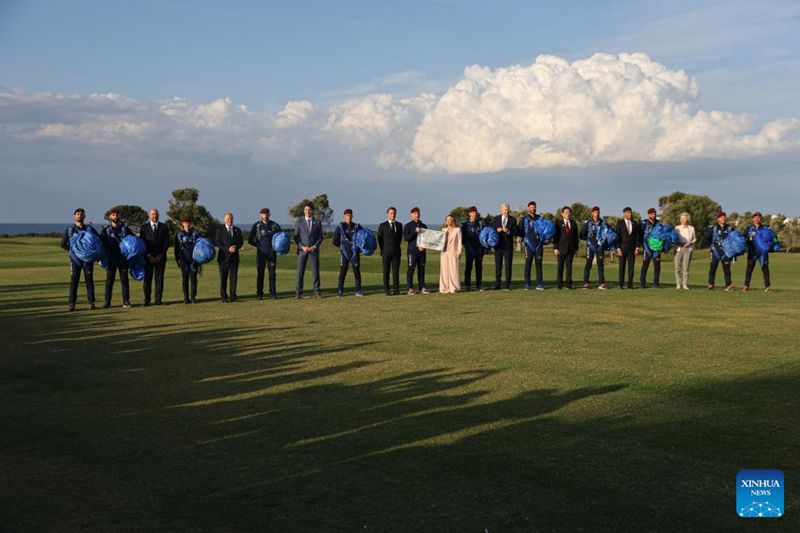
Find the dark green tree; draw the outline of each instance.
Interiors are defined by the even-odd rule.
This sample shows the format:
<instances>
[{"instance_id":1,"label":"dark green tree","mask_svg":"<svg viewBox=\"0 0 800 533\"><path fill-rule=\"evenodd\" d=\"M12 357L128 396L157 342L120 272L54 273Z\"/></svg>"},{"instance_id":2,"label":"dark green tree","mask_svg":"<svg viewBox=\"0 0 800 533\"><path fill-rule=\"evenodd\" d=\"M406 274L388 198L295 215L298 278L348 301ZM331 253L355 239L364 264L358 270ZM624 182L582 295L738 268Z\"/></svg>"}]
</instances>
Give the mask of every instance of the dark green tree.
<instances>
[{"instance_id":1,"label":"dark green tree","mask_svg":"<svg viewBox=\"0 0 800 533\"><path fill-rule=\"evenodd\" d=\"M323 193L312 199L305 198L293 206L289 208L289 216L296 220L304 216L304 207L309 204L314 207L315 217L319 219L323 225L330 225L333 221L333 211L330 207L328 197L326 193Z\"/></svg>"},{"instance_id":2,"label":"dark green tree","mask_svg":"<svg viewBox=\"0 0 800 533\"><path fill-rule=\"evenodd\" d=\"M199 195L199 191L194 188L175 189L172 193L172 199L169 200L169 205L167 215L168 218L167 223L171 233L175 233L180 230L182 217L188 216L191 219L193 227L197 229L201 234L210 235L215 231L220 222L212 216L208 210L202 205L198 203Z\"/></svg>"},{"instance_id":3,"label":"dark green tree","mask_svg":"<svg viewBox=\"0 0 800 533\"><path fill-rule=\"evenodd\" d=\"M457 225L464 221L468 220L468 212L467 214L468 207L462 206L457 206L452 209L448 214L453 217ZM478 217L480 218L480 213L478 213Z\"/></svg>"},{"instance_id":4,"label":"dark green tree","mask_svg":"<svg viewBox=\"0 0 800 533\"><path fill-rule=\"evenodd\" d=\"M147 212L142 207L135 205L123 205L114 206L112 209L118 210L120 218L124 223L130 226L140 226L147 221ZM109 220L109 213L111 209L104 214L105 220Z\"/></svg>"},{"instance_id":5,"label":"dark green tree","mask_svg":"<svg viewBox=\"0 0 800 533\"><path fill-rule=\"evenodd\" d=\"M661 212L661 220L666 223L676 225L680 223L680 214L685 211L691 215L691 223L695 228L698 237L697 246L705 248L706 244L702 236L705 228L715 222L716 215L721 209L720 204L709 197L704 195L698 195L676 191L669 195L659 198L659 208Z\"/></svg>"}]
</instances>

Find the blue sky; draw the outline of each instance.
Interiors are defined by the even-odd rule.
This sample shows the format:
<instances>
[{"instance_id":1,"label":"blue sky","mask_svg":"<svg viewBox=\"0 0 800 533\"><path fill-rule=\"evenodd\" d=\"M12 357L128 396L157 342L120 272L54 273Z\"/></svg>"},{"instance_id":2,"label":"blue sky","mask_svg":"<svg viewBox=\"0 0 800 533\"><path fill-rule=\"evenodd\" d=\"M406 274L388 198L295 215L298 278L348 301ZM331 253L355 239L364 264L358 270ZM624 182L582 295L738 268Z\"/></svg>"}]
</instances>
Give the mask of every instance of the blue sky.
<instances>
[{"instance_id":1,"label":"blue sky","mask_svg":"<svg viewBox=\"0 0 800 533\"><path fill-rule=\"evenodd\" d=\"M731 210L757 209L798 214L798 129L790 125L780 139L759 129L771 122L800 117L800 6L795 2L572 2L458 1L387 2L189 2L167 1L95 2L0 2L0 112L0 177L7 192L0 198L1 222L57 221L69 217L75 204L97 212L117 202L165 207L171 187L198 185L202 200L216 215L231 209L247 221L264 204L280 214L298 198L328 191L336 211L352 206L363 221L379 221L385 205L420 206L436 220L453 205L474 203L493 213L502 200L518 206L535 197L549 210L578 199L617 211L629 203L642 210L676 188L710 195ZM700 90L685 84L666 88L650 112L661 117L673 99L689 106L691 122L670 119L651 129L641 126L649 144L635 147L626 139L600 155L596 144L565 148L564 138L541 139L541 116L508 140L499 129L472 145L464 139L506 113L517 115L538 92L508 93L513 80L532 75L525 68L504 79L496 70L517 65L528 67L543 53L572 63L600 54L642 53L667 71L662 80L681 70ZM462 108L437 100L464 80L468 65L487 66L491 73L474 75L506 96L506 108ZM695 113L714 110L736 115L701 124L706 130L685 147L674 133L664 139L663 128L683 124L688 130L700 127ZM163 101L179 98L192 125L162 122ZM546 164L533 155L542 143L565 156ZM603 62L613 73L634 64L648 71L649 61ZM646 77L622 85L646 95L651 81ZM577 104L560 98L540 104L559 111ZM376 110L370 95L389 94L393 100ZM126 99L98 102L89 96L108 92ZM481 87L471 100L485 102L490 90ZM219 109L193 108L227 97ZM607 99L599 88L590 96L604 105ZM430 93L432 100L400 102ZM497 153L510 146L511 153L497 160ZM287 102L308 102L290 110ZM603 129L593 137L611 135Z\"/></svg>"}]
</instances>

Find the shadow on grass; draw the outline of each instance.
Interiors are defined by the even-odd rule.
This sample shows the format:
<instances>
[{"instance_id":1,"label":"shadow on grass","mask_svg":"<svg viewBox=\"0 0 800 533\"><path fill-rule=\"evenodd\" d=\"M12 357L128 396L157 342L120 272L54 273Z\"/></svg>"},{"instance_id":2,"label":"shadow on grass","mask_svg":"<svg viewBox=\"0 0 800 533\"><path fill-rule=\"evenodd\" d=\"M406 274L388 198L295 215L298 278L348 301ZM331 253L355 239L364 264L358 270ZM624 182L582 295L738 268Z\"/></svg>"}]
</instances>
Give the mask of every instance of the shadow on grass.
<instances>
[{"instance_id":1,"label":"shadow on grass","mask_svg":"<svg viewBox=\"0 0 800 533\"><path fill-rule=\"evenodd\" d=\"M628 394L629 384L616 382L567 389L533 388L495 396L501 369L436 367L402 371L370 342L337 343L302 337L295 325L227 328L220 321L124 327L111 316L66 321L58 313L24 313L6 320L12 330L28 332L24 338L6 339L9 350L3 363L3 441L0 458L6 492L0 507L6 526L21 530L345 530L605 530L635 527L648 530L731 529L739 523L733 513L733 481L738 468L776 467L795 472L799 374L796 368L747 380L702 382L646 398ZM764 436L776 436L764 448Z\"/></svg>"}]
</instances>

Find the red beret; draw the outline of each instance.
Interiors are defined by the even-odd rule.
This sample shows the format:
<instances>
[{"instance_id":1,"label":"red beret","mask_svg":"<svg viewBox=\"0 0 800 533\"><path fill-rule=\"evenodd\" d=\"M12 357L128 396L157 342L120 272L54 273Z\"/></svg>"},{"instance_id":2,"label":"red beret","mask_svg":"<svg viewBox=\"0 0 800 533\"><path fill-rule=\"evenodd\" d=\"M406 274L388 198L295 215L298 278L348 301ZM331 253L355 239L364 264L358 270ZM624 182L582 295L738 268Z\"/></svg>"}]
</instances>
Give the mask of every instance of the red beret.
<instances>
[{"instance_id":1,"label":"red beret","mask_svg":"<svg viewBox=\"0 0 800 533\"><path fill-rule=\"evenodd\" d=\"M476 212L478 211L476 206L470 206L467 211L469 213Z\"/></svg>"},{"instance_id":2,"label":"red beret","mask_svg":"<svg viewBox=\"0 0 800 533\"><path fill-rule=\"evenodd\" d=\"M260 214L270 214L270 212L268 208L263 208L260 210Z\"/></svg>"},{"instance_id":3,"label":"red beret","mask_svg":"<svg viewBox=\"0 0 800 533\"><path fill-rule=\"evenodd\" d=\"M415 206L410 211L410 213L414 213L415 212L419 213L420 211L420 209L419 208Z\"/></svg>"},{"instance_id":4,"label":"red beret","mask_svg":"<svg viewBox=\"0 0 800 533\"><path fill-rule=\"evenodd\" d=\"M353 212L352 209L348 208L344 210L343 214L346 215L352 215Z\"/></svg>"},{"instance_id":5,"label":"red beret","mask_svg":"<svg viewBox=\"0 0 800 533\"><path fill-rule=\"evenodd\" d=\"M593 212L599 212L600 210L601 209L597 206L593 206L591 210Z\"/></svg>"},{"instance_id":6,"label":"red beret","mask_svg":"<svg viewBox=\"0 0 800 533\"><path fill-rule=\"evenodd\" d=\"M652 213L654 214L657 213L656 209L654 208L649 208L647 212L648 215Z\"/></svg>"},{"instance_id":7,"label":"red beret","mask_svg":"<svg viewBox=\"0 0 800 533\"><path fill-rule=\"evenodd\" d=\"M189 217L188 216L184 216L181 220L182 223L189 223L191 222Z\"/></svg>"},{"instance_id":8,"label":"red beret","mask_svg":"<svg viewBox=\"0 0 800 533\"><path fill-rule=\"evenodd\" d=\"M721 211L717 213L716 218L725 217L726 217L726 213L723 211Z\"/></svg>"}]
</instances>

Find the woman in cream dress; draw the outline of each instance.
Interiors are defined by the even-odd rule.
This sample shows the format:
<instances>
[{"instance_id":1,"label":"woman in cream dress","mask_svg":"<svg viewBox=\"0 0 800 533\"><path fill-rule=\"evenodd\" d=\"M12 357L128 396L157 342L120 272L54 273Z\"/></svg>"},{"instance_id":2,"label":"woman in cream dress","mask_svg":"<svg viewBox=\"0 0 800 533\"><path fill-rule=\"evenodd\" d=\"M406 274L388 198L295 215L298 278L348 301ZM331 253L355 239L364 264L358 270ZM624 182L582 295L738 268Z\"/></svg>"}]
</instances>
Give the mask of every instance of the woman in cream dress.
<instances>
[{"instance_id":1,"label":"woman in cream dress","mask_svg":"<svg viewBox=\"0 0 800 533\"><path fill-rule=\"evenodd\" d=\"M689 213L685 212L680 214L680 224L674 228L678 234L679 239L677 245L674 262L676 285L676 289L680 289L689 290L688 283L689 269L693 248L696 241L696 237L695 228L689 224L691 218Z\"/></svg>"},{"instance_id":2,"label":"woman in cream dress","mask_svg":"<svg viewBox=\"0 0 800 533\"><path fill-rule=\"evenodd\" d=\"M462 241L460 228L456 227L453 217L449 215L445 218L445 223L442 231L446 232L445 242L445 246L441 254L440 263L439 293L454 293L460 291L460 274L459 263L462 250Z\"/></svg>"}]
</instances>

